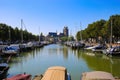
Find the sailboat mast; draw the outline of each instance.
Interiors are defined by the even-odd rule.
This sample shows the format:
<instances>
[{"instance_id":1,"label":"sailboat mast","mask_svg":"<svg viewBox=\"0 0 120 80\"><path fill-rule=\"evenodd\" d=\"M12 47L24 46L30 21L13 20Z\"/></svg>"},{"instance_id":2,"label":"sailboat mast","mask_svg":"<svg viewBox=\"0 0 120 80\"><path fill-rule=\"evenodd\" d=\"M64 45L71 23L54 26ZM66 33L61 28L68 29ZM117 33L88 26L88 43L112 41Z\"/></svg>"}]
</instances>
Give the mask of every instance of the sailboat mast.
<instances>
[{"instance_id":1,"label":"sailboat mast","mask_svg":"<svg viewBox=\"0 0 120 80\"><path fill-rule=\"evenodd\" d=\"M23 20L21 18L21 43L23 43L23 29L22 31L23 27Z\"/></svg>"},{"instance_id":2,"label":"sailboat mast","mask_svg":"<svg viewBox=\"0 0 120 80\"><path fill-rule=\"evenodd\" d=\"M39 28L39 43L40 41L40 26Z\"/></svg>"},{"instance_id":3,"label":"sailboat mast","mask_svg":"<svg viewBox=\"0 0 120 80\"><path fill-rule=\"evenodd\" d=\"M110 41L110 46L112 46L112 19L111 21L111 30Z\"/></svg>"},{"instance_id":4,"label":"sailboat mast","mask_svg":"<svg viewBox=\"0 0 120 80\"><path fill-rule=\"evenodd\" d=\"M9 29L9 42L11 45L11 35L10 26Z\"/></svg>"},{"instance_id":5,"label":"sailboat mast","mask_svg":"<svg viewBox=\"0 0 120 80\"><path fill-rule=\"evenodd\" d=\"M82 32L81 25L81 21L80 24L80 37L82 42L82 33L81 30Z\"/></svg>"}]
</instances>

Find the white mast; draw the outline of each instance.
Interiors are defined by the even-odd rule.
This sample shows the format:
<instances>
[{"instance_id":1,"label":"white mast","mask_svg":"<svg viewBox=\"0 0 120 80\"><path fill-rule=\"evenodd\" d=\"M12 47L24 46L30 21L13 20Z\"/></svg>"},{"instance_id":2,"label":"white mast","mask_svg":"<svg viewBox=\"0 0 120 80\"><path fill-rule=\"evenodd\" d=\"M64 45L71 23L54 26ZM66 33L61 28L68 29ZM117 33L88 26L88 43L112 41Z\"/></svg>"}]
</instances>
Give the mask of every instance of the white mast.
<instances>
[{"instance_id":1,"label":"white mast","mask_svg":"<svg viewBox=\"0 0 120 80\"><path fill-rule=\"evenodd\" d=\"M11 45L11 35L10 26L9 29L9 42Z\"/></svg>"},{"instance_id":2,"label":"white mast","mask_svg":"<svg viewBox=\"0 0 120 80\"><path fill-rule=\"evenodd\" d=\"M82 29L81 22L80 23L80 37L82 42L82 31L81 33Z\"/></svg>"},{"instance_id":3,"label":"white mast","mask_svg":"<svg viewBox=\"0 0 120 80\"><path fill-rule=\"evenodd\" d=\"M39 28L39 43L40 41L40 26Z\"/></svg>"},{"instance_id":4,"label":"white mast","mask_svg":"<svg viewBox=\"0 0 120 80\"><path fill-rule=\"evenodd\" d=\"M21 43L23 43L23 29L22 31L23 25L23 20L21 18Z\"/></svg>"},{"instance_id":5,"label":"white mast","mask_svg":"<svg viewBox=\"0 0 120 80\"><path fill-rule=\"evenodd\" d=\"M111 21L111 30L110 41L110 45L112 48L112 19Z\"/></svg>"}]
</instances>

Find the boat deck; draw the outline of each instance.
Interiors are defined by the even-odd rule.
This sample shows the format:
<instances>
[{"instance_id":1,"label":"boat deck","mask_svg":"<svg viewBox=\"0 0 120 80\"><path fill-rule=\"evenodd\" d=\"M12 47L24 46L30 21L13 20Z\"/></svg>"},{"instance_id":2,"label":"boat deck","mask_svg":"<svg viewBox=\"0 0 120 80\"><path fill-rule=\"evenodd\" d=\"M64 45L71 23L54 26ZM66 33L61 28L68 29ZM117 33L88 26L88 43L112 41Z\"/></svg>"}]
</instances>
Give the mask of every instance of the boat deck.
<instances>
[{"instance_id":1,"label":"boat deck","mask_svg":"<svg viewBox=\"0 0 120 80\"><path fill-rule=\"evenodd\" d=\"M67 75L66 71L67 73L66 68L58 66L54 66L56 67L52 67L48 68L48 69L45 73L42 79L40 80L66 80L66 75Z\"/></svg>"},{"instance_id":2,"label":"boat deck","mask_svg":"<svg viewBox=\"0 0 120 80\"><path fill-rule=\"evenodd\" d=\"M82 80L118 80L120 79L116 79L112 76L113 75L107 72L101 71L93 71L91 72L86 72L82 74Z\"/></svg>"},{"instance_id":3,"label":"boat deck","mask_svg":"<svg viewBox=\"0 0 120 80\"><path fill-rule=\"evenodd\" d=\"M2 80L31 80L31 75L27 74L23 73L25 74L18 74L12 77L4 79Z\"/></svg>"}]
</instances>

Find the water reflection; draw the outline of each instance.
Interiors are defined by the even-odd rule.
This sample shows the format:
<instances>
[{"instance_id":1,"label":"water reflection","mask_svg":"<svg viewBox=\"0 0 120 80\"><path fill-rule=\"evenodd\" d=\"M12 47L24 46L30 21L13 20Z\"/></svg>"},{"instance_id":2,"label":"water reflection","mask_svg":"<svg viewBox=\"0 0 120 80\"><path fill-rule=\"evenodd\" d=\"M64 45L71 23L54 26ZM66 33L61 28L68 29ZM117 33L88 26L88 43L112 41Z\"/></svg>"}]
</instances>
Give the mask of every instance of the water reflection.
<instances>
[{"instance_id":1,"label":"water reflection","mask_svg":"<svg viewBox=\"0 0 120 80\"><path fill-rule=\"evenodd\" d=\"M63 66L67 68L69 73L71 74L72 80L80 80L80 76L83 72L90 71L99 70L106 71L111 73L115 76L119 76L120 77L120 58L118 57L109 57L105 55L101 54L96 54L91 52L87 52L83 50L73 50L70 48L63 45L51 44L53 45L44 46L46 47L36 49L28 52L21 53L19 57L16 57L12 58L10 64L9 62L11 69L10 67L9 74L10 74L9 76L15 75L16 74L25 72L30 74L34 76L34 75L39 74L40 74L44 73L47 68L51 66L57 66L55 65L62 66Z\"/></svg>"},{"instance_id":2,"label":"water reflection","mask_svg":"<svg viewBox=\"0 0 120 80\"><path fill-rule=\"evenodd\" d=\"M63 55L65 59L68 59L68 49L65 45L63 48Z\"/></svg>"},{"instance_id":3,"label":"water reflection","mask_svg":"<svg viewBox=\"0 0 120 80\"><path fill-rule=\"evenodd\" d=\"M58 44L60 45L53 44L55 45L51 45L50 49L49 47L48 50L49 55L54 55L52 54L57 55L60 56L58 55L63 55L64 59L67 59L68 57L68 48L65 46Z\"/></svg>"},{"instance_id":4,"label":"water reflection","mask_svg":"<svg viewBox=\"0 0 120 80\"><path fill-rule=\"evenodd\" d=\"M86 62L88 64L86 65L90 67L89 68L93 70L97 70L106 71L111 73L115 76L119 76L120 78L120 67L119 69L120 65L119 66L120 62L120 59L118 58L112 57L112 58L102 54L97 53L93 53L85 52L84 53L82 57Z\"/></svg>"}]
</instances>

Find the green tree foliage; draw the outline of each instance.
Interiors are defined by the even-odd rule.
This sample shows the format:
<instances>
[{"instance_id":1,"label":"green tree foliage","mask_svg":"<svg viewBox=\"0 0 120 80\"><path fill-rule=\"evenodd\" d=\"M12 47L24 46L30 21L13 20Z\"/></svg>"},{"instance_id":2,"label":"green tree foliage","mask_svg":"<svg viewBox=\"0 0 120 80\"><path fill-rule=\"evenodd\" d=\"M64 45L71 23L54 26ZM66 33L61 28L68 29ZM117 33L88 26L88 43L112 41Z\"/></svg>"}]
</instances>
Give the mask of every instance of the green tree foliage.
<instances>
[{"instance_id":1,"label":"green tree foliage","mask_svg":"<svg viewBox=\"0 0 120 80\"><path fill-rule=\"evenodd\" d=\"M120 37L120 15L114 15L110 17L109 22L109 23L112 22L112 24L113 36L118 37ZM110 24L109 27L110 29Z\"/></svg>"},{"instance_id":2,"label":"green tree foliage","mask_svg":"<svg viewBox=\"0 0 120 80\"><path fill-rule=\"evenodd\" d=\"M9 31L9 27L5 24L0 24L0 40L4 40L3 41L7 39L8 39L9 35L8 36Z\"/></svg>"},{"instance_id":3,"label":"green tree foliage","mask_svg":"<svg viewBox=\"0 0 120 80\"><path fill-rule=\"evenodd\" d=\"M20 42L21 38L21 34L20 30L16 27L14 30L14 34L15 32L14 36L16 36L14 40L16 41L19 40Z\"/></svg>"},{"instance_id":4,"label":"green tree foliage","mask_svg":"<svg viewBox=\"0 0 120 80\"><path fill-rule=\"evenodd\" d=\"M15 42L16 41L21 41L21 31L23 33L23 37L24 41L37 40L38 40L37 36L35 35L34 35L26 30L20 31L22 30L20 30L16 27L15 29L10 26L6 25L7 24L0 23L0 40L5 41L9 41L9 39L10 37L11 41Z\"/></svg>"},{"instance_id":5,"label":"green tree foliage","mask_svg":"<svg viewBox=\"0 0 120 80\"><path fill-rule=\"evenodd\" d=\"M77 39L80 40L80 32L81 34L83 39L92 38L97 38L98 36L102 36L102 29L103 29L106 22L105 20L99 20L101 21L97 21L93 23L88 25L88 27L84 30L78 32L77 35Z\"/></svg>"},{"instance_id":6,"label":"green tree foliage","mask_svg":"<svg viewBox=\"0 0 120 80\"><path fill-rule=\"evenodd\" d=\"M82 38L85 40L87 40L89 38L93 38L97 40L99 37L103 37L101 38L108 41L110 37L111 31L111 24L112 26L113 37L116 39L119 39L120 37L120 15L113 15L109 17L111 18L107 21L105 20L100 20L92 23L88 25L88 27L84 30L77 32L76 36L77 40L80 40L80 32L82 34Z\"/></svg>"},{"instance_id":7,"label":"green tree foliage","mask_svg":"<svg viewBox=\"0 0 120 80\"><path fill-rule=\"evenodd\" d=\"M69 36L71 37L68 37L68 41L74 41L74 37L73 36Z\"/></svg>"},{"instance_id":8,"label":"green tree foliage","mask_svg":"<svg viewBox=\"0 0 120 80\"><path fill-rule=\"evenodd\" d=\"M68 40L68 37L61 37L60 40L64 42Z\"/></svg>"},{"instance_id":9,"label":"green tree foliage","mask_svg":"<svg viewBox=\"0 0 120 80\"><path fill-rule=\"evenodd\" d=\"M60 40L64 42L67 41L74 41L74 37L72 36L68 37L64 36L65 37L61 37Z\"/></svg>"}]
</instances>

